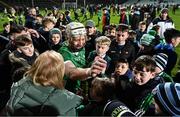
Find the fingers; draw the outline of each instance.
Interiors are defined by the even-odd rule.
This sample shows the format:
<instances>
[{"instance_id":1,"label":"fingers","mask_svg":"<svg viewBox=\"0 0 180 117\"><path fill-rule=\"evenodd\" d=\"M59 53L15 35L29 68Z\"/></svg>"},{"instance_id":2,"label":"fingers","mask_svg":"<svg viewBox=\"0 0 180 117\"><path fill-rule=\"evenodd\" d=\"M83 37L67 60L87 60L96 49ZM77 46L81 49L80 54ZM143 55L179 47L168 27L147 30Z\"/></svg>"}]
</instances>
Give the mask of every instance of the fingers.
<instances>
[{"instance_id":1,"label":"fingers","mask_svg":"<svg viewBox=\"0 0 180 117\"><path fill-rule=\"evenodd\" d=\"M39 35L37 31L33 29L28 29L28 32L33 36L39 38Z\"/></svg>"},{"instance_id":2,"label":"fingers","mask_svg":"<svg viewBox=\"0 0 180 117\"><path fill-rule=\"evenodd\" d=\"M91 67L91 72L93 77L94 77L98 74L103 73L101 72L105 71L107 64L107 63L104 59L100 58L99 58L95 61L94 62Z\"/></svg>"},{"instance_id":3,"label":"fingers","mask_svg":"<svg viewBox=\"0 0 180 117\"><path fill-rule=\"evenodd\" d=\"M101 70L105 68L106 67L106 63L95 62L92 67L95 69Z\"/></svg>"},{"instance_id":4,"label":"fingers","mask_svg":"<svg viewBox=\"0 0 180 117\"><path fill-rule=\"evenodd\" d=\"M95 60L95 65L101 67L101 68L105 68L107 65L107 63L104 59L100 58L96 61Z\"/></svg>"},{"instance_id":5,"label":"fingers","mask_svg":"<svg viewBox=\"0 0 180 117\"><path fill-rule=\"evenodd\" d=\"M102 69L100 68L96 69L94 66L91 70L92 75L91 73L92 77L95 77L102 72Z\"/></svg>"}]
</instances>

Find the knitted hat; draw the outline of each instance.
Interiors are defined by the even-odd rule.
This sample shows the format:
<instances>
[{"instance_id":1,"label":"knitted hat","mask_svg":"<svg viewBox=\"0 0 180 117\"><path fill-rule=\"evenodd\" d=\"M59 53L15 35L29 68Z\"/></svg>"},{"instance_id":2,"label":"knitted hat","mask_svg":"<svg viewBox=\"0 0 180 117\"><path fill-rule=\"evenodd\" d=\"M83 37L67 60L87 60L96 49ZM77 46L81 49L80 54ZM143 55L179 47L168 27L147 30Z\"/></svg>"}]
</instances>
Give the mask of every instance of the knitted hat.
<instances>
[{"instance_id":1,"label":"knitted hat","mask_svg":"<svg viewBox=\"0 0 180 117\"><path fill-rule=\"evenodd\" d=\"M167 114L173 116L180 116L180 84L178 83L173 83L167 82L169 83L160 84L157 86L156 87L153 91L154 95L155 93L154 97L155 101L163 112L165 113L163 114Z\"/></svg>"},{"instance_id":2,"label":"knitted hat","mask_svg":"<svg viewBox=\"0 0 180 117\"><path fill-rule=\"evenodd\" d=\"M153 56L154 61L155 60L157 67L158 67L162 70L164 70L166 67L168 59L168 56L166 54L162 53L159 53Z\"/></svg>"},{"instance_id":3,"label":"knitted hat","mask_svg":"<svg viewBox=\"0 0 180 117\"><path fill-rule=\"evenodd\" d=\"M136 115L132 112L131 111L130 109L121 102L117 100L112 100L114 101L109 101L105 106L103 111L103 115L106 116L110 116L115 117L119 116L117 117L124 116L134 116Z\"/></svg>"},{"instance_id":4,"label":"knitted hat","mask_svg":"<svg viewBox=\"0 0 180 117\"><path fill-rule=\"evenodd\" d=\"M87 20L86 25L85 23L85 27L95 27L95 22L92 20Z\"/></svg>"},{"instance_id":5,"label":"knitted hat","mask_svg":"<svg viewBox=\"0 0 180 117\"><path fill-rule=\"evenodd\" d=\"M61 39L62 35L61 31L57 28L54 28L50 30L49 35L50 40L51 39L53 34L59 34Z\"/></svg>"}]
</instances>

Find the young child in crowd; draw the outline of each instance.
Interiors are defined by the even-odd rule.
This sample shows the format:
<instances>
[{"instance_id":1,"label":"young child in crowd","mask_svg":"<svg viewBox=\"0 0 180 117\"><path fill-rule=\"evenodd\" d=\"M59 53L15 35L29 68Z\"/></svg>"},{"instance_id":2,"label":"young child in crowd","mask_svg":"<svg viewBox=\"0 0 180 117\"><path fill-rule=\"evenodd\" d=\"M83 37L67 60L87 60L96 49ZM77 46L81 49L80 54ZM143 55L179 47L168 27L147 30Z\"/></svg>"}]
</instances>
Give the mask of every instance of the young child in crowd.
<instances>
[{"instance_id":1,"label":"young child in crowd","mask_svg":"<svg viewBox=\"0 0 180 117\"><path fill-rule=\"evenodd\" d=\"M122 95L118 95L121 97L118 97L121 101L125 103L129 108L135 112L139 107L142 103L143 101L152 90L158 85L160 81L156 79L155 78L155 70L156 64L154 60L150 56L144 55L145 56L141 56L135 60L135 62L132 68L133 68L133 74L134 76L132 82L131 82L127 84L127 88L122 92L120 92L118 93ZM150 114L152 114L151 112Z\"/></svg>"},{"instance_id":2,"label":"young child in crowd","mask_svg":"<svg viewBox=\"0 0 180 117\"><path fill-rule=\"evenodd\" d=\"M85 106L84 110L80 112L80 115L87 116L135 116L135 114L124 104L120 101L116 99L114 95L115 95L114 90L115 92L115 79L113 78L109 78L105 77L105 78L96 77L92 82L91 86L90 95L92 100L91 100L89 104Z\"/></svg>"},{"instance_id":3,"label":"young child in crowd","mask_svg":"<svg viewBox=\"0 0 180 117\"><path fill-rule=\"evenodd\" d=\"M111 41L115 40L116 34L116 25L115 24L111 24L110 26L109 24L107 37L108 37L112 40Z\"/></svg>"},{"instance_id":4,"label":"young child in crowd","mask_svg":"<svg viewBox=\"0 0 180 117\"><path fill-rule=\"evenodd\" d=\"M130 41L132 45L133 45L135 49L135 53L138 53L139 47L138 46L139 42L136 40L137 36L137 35L136 31L132 30L129 30L129 36L128 41Z\"/></svg>"},{"instance_id":5,"label":"young child in crowd","mask_svg":"<svg viewBox=\"0 0 180 117\"><path fill-rule=\"evenodd\" d=\"M103 111L104 107L108 101L109 100L113 99L114 93L115 84L114 84L115 82L114 78L110 78L104 77L106 78L97 77L93 79L91 86L90 92L90 96L92 100L91 101L84 109L80 114L80 115L87 116L102 116Z\"/></svg>"},{"instance_id":6,"label":"young child in crowd","mask_svg":"<svg viewBox=\"0 0 180 117\"><path fill-rule=\"evenodd\" d=\"M9 37L10 35L10 24L6 22L6 23L3 24L3 31L1 35L6 36L4 37Z\"/></svg>"},{"instance_id":7,"label":"young child in crowd","mask_svg":"<svg viewBox=\"0 0 180 117\"><path fill-rule=\"evenodd\" d=\"M108 37L104 36L99 36L101 37L96 38L96 50L93 51L89 53L89 55L86 62L87 62L88 66L92 66L90 65L99 58L99 57L104 59L107 63L107 67L105 68L103 72L105 73L101 73L101 77L104 77L106 73L107 75L108 73L108 69L110 65L111 59L106 53L109 49L109 47L111 43L111 41ZM91 84L92 80L88 80L90 81L86 81L86 88L82 88L86 90L87 91L85 91L87 95L89 91L89 87ZM82 87L84 87L83 84L85 83L82 83Z\"/></svg>"},{"instance_id":8,"label":"young child in crowd","mask_svg":"<svg viewBox=\"0 0 180 117\"><path fill-rule=\"evenodd\" d=\"M153 50L153 49L155 45L152 45L153 40L155 39L156 31L152 30L149 30L148 33L143 35L140 40L139 44L140 50L139 48L138 56L143 55L152 55L153 53L152 54Z\"/></svg>"},{"instance_id":9,"label":"young child in crowd","mask_svg":"<svg viewBox=\"0 0 180 117\"><path fill-rule=\"evenodd\" d=\"M129 64L133 63L133 62L135 58L135 51L134 47L128 39L129 37L129 29L128 25L124 24L119 24L117 27L116 32L117 30L116 35L116 39L112 41L111 45L110 46L110 50L109 48L108 54L112 60L112 63L110 67L111 71L111 74L114 70L115 66L115 60L116 62L119 58L123 58L127 59Z\"/></svg>"},{"instance_id":10,"label":"young child in crowd","mask_svg":"<svg viewBox=\"0 0 180 117\"><path fill-rule=\"evenodd\" d=\"M49 31L54 28L56 22L55 21L53 18L54 17L45 17L42 21L42 27L39 28L38 31L46 40L48 43L49 41Z\"/></svg>"},{"instance_id":11,"label":"young child in crowd","mask_svg":"<svg viewBox=\"0 0 180 117\"><path fill-rule=\"evenodd\" d=\"M111 58L106 54L109 49L109 47L111 43L111 41L108 37L104 36L99 36L101 37L96 38L96 50L95 50L91 52L90 53L87 59L87 63L88 63L90 67L92 63L92 62L96 60L96 57L100 57L104 59L105 61L106 59L107 65L106 71L108 70L111 60Z\"/></svg>"},{"instance_id":12,"label":"young child in crowd","mask_svg":"<svg viewBox=\"0 0 180 117\"><path fill-rule=\"evenodd\" d=\"M59 50L62 45L62 33L61 32L58 28L54 28L50 30L49 35L49 40L50 38L49 45L50 49L57 51Z\"/></svg>"},{"instance_id":13,"label":"young child in crowd","mask_svg":"<svg viewBox=\"0 0 180 117\"><path fill-rule=\"evenodd\" d=\"M157 53L159 54L155 54L152 58L156 62L155 73L155 78L153 79L159 80L160 83L170 82L174 82L172 77L165 73L164 70L166 68L168 57L166 54L162 53ZM148 115L150 115L155 114L154 105L152 102L153 102L153 97L152 93L149 93L144 99L140 105L140 109L139 110L135 112L138 116L145 114L147 114L151 112L152 113Z\"/></svg>"},{"instance_id":14,"label":"young child in crowd","mask_svg":"<svg viewBox=\"0 0 180 117\"><path fill-rule=\"evenodd\" d=\"M160 84L151 92L155 95L154 96L155 112L157 116L180 116L180 103L179 105L180 99L180 84L178 83L163 83L165 84Z\"/></svg>"},{"instance_id":15,"label":"young child in crowd","mask_svg":"<svg viewBox=\"0 0 180 117\"><path fill-rule=\"evenodd\" d=\"M176 52L175 51L175 47L177 47L179 45L180 41L180 31L176 29L170 28L171 29L166 29L165 33L164 31L164 35L166 42L166 44L161 44L163 43L158 44L155 49L156 53L164 53L168 56L168 60L166 68L164 71L169 75L171 75L171 72L175 65L176 65L177 59L178 57Z\"/></svg>"},{"instance_id":16,"label":"young child in crowd","mask_svg":"<svg viewBox=\"0 0 180 117\"><path fill-rule=\"evenodd\" d=\"M168 56L166 54L162 53L157 53L159 54L155 54L153 57L154 61L155 59L156 65L155 71L156 73L156 78L160 78L158 79L162 80L162 83L167 82L173 82L173 78L164 72L164 70L166 67L168 59Z\"/></svg>"},{"instance_id":17,"label":"young child in crowd","mask_svg":"<svg viewBox=\"0 0 180 117\"><path fill-rule=\"evenodd\" d=\"M28 68L32 65L39 54L34 48L34 46L32 40L29 35L23 34L19 36L18 36L15 41L15 46L18 48L10 54L9 55L9 59L11 62L12 66L11 71L12 69L12 76L13 82L17 82L21 77L22 79L23 74L27 69Z\"/></svg>"},{"instance_id":18,"label":"young child in crowd","mask_svg":"<svg viewBox=\"0 0 180 117\"><path fill-rule=\"evenodd\" d=\"M115 68L115 72L114 70L113 76L115 79L120 77L118 76L123 76L121 75L127 76L127 77L129 80L130 82L132 80L133 76L132 72L129 67L129 63L128 63L127 59L121 58L116 62Z\"/></svg>"},{"instance_id":19,"label":"young child in crowd","mask_svg":"<svg viewBox=\"0 0 180 117\"><path fill-rule=\"evenodd\" d=\"M139 26L137 30L136 29L137 36L136 41L137 39L138 43L143 35L144 34L146 34L146 22L142 21L140 23L139 21Z\"/></svg>"}]
</instances>

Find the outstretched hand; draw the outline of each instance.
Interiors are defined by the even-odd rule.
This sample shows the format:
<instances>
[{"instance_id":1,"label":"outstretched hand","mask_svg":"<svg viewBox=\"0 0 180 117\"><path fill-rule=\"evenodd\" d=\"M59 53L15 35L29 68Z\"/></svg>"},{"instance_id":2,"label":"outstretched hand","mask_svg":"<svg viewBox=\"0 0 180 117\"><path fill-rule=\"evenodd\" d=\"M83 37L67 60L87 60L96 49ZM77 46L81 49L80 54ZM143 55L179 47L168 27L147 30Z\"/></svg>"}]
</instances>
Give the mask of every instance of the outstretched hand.
<instances>
[{"instance_id":1,"label":"outstretched hand","mask_svg":"<svg viewBox=\"0 0 180 117\"><path fill-rule=\"evenodd\" d=\"M96 57L96 58L91 67L91 73L92 77L95 77L99 74L105 71L107 64L107 63L104 59L100 57Z\"/></svg>"},{"instance_id":2,"label":"outstretched hand","mask_svg":"<svg viewBox=\"0 0 180 117\"><path fill-rule=\"evenodd\" d=\"M34 37L39 38L40 36L38 32L36 30L32 29L28 29L27 31Z\"/></svg>"}]
</instances>

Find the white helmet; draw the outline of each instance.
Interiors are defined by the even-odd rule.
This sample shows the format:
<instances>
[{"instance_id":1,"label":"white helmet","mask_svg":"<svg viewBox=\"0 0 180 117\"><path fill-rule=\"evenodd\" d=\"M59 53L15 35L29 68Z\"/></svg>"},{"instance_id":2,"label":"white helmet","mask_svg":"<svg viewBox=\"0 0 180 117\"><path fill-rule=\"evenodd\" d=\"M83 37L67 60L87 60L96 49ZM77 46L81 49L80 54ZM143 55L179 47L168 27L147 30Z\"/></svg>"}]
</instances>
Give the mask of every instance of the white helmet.
<instances>
[{"instance_id":1,"label":"white helmet","mask_svg":"<svg viewBox=\"0 0 180 117\"><path fill-rule=\"evenodd\" d=\"M76 37L78 35L86 35L86 31L85 27L82 23L76 22L72 22L68 24L67 23L66 29L66 33L68 38L72 37Z\"/></svg>"}]
</instances>

